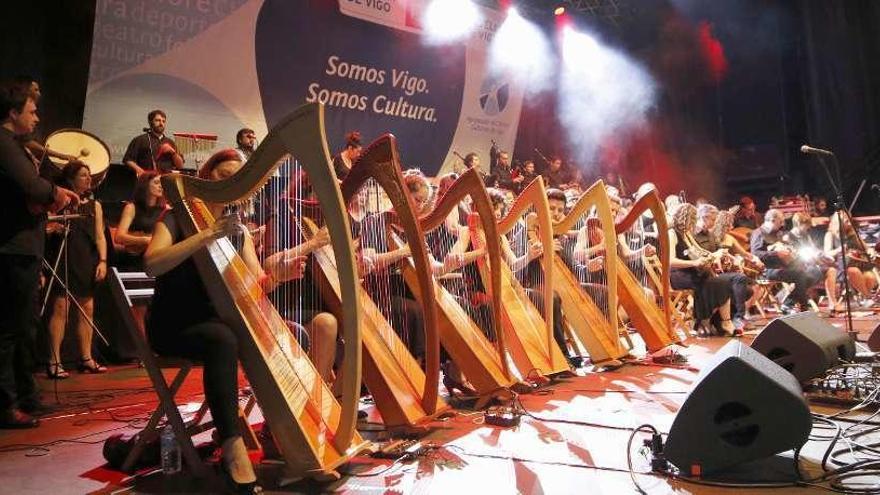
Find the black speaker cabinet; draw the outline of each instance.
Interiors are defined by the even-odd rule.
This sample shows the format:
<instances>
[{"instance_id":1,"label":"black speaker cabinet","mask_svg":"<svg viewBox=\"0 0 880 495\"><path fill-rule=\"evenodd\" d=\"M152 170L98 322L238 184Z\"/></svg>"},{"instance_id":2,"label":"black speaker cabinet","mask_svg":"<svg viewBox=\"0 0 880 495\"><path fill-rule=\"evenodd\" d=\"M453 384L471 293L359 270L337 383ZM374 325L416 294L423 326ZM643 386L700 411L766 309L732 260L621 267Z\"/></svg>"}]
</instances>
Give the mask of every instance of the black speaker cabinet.
<instances>
[{"instance_id":1,"label":"black speaker cabinet","mask_svg":"<svg viewBox=\"0 0 880 495\"><path fill-rule=\"evenodd\" d=\"M870 351L875 352L880 352L880 323L874 329L869 336L867 340L867 345Z\"/></svg>"},{"instance_id":2,"label":"black speaker cabinet","mask_svg":"<svg viewBox=\"0 0 880 495\"><path fill-rule=\"evenodd\" d=\"M812 424L810 413L798 382L791 374L754 350L733 339L718 351L710 362L704 367L672 424L665 448L666 458L678 467L683 474L694 476L719 471L743 462L759 459L802 446L807 440Z\"/></svg>"},{"instance_id":3,"label":"black speaker cabinet","mask_svg":"<svg viewBox=\"0 0 880 495\"><path fill-rule=\"evenodd\" d=\"M751 347L775 362L790 372L802 383L822 375L825 371L843 361L852 361L855 356L855 344L846 332L835 327L812 312L803 312L795 314L779 317L770 322L756 337Z\"/></svg>"}]
</instances>

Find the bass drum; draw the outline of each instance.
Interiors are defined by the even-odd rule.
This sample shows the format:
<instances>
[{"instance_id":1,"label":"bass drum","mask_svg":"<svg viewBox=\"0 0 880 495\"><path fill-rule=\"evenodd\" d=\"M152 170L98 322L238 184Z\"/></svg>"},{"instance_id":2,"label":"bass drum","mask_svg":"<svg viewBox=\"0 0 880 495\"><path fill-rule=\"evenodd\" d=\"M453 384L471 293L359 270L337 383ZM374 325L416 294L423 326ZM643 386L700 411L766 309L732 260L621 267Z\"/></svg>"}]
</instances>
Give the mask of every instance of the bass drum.
<instances>
[{"instance_id":1,"label":"bass drum","mask_svg":"<svg viewBox=\"0 0 880 495\"><path fill-rule=\"evenodd\" d=\"M55 131L46 140L45 147L57 152L72 156L88 165L92 176L92 189L96 189L106 175L110 164L110 151L107 145L98 137L86 131L79 129L68 128ZM49 160L59 168L63 168L68 161L50 156Z\"/></svg>"}]
</instances>

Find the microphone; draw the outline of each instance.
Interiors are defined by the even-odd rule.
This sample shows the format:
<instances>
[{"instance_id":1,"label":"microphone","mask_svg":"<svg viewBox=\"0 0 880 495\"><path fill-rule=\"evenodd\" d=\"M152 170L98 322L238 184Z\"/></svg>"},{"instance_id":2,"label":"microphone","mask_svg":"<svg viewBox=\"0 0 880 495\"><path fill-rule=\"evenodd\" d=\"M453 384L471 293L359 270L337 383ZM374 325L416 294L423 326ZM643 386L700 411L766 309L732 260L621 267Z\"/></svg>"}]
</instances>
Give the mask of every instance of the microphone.
<instances>
[{"instance_id":1,"label":"microphone","mask_svg":"<svg viewBox=\"0 0 880 495\"><path fill-rule=\"evenodd\" d=\"M142 130L143 132L148 133L152 130L148 127L143 127Z\"/></svg>"},{"instance_id":2,"label":"microphone","mask_svg":"<svg viewBox=\"0 0 880 495\"><path fill-rule=\"evenodd\" d=\"M465 158L455 150L452 151L454 155L463 161L465 160Z\"/></svg>"},{"instance_id":3,"label":"microphone","mask_svg":"<svg viewBox=\"0 0 880 495\"><path fill-rule=\"evenodd\" d=\"M880 184L875 183L870 186L870 189L879 193L880 193Z\"/></svg>"},{"instance_id":4,"label":"microphone","mask_svg":"<svg viewBox=\"0 0 880 495\"><path fill-rule=\"evenodd\" d=\"M807 154L813 154L829 156L834 156L833 152L826 150L812 147L807 145L803 145L800 149L801 152Z\"/></svg>"}]
</instances>

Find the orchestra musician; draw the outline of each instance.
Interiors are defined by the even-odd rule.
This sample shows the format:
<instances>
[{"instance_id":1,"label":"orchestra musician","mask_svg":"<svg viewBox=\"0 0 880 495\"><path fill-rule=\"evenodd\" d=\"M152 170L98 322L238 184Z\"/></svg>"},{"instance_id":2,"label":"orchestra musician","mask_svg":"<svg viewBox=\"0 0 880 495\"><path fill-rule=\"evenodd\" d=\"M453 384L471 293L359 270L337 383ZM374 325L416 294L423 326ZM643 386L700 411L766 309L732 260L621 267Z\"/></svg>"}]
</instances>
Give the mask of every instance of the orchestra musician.
<instances>
[{"instance_id":1,"label":"orchestra musician","mask_svg":"<svg viewBox=\"0 0 880 495\"><path fill-rule=\"evenodd\" d=\"M571 186L572 175L568 167L564 166L563 161L560 157L554 156L550 161L547 169L541 174L545 179L547 183L547 187L551 188L564 189Z\"/></svg>"},{"instance_id":2,"label":"orchestra musician","mask_svg":"<svg viewBox=\"0 0 880 495\"><path fill-rule=\"evenodd\" d=\"M242 157L242 161L246 162L254 152L257 140L256 138L255 131L249 128L242 128L236 132L236 149Z\"/></svg>"},{"instance_id":3,"label":"orchestra musician","mask_svg":"<svg viewBox=\"0 0 880 495\"><path fill-rule=\"evenodd\" d=\"M525 179L511 168L509 155L507 151L499 150L493 141L492 147L490 149L490 174L487 178L486 187L496 187L517 192Z\"/></svg>"},{"instance_id":4,"label":"orchestra musician","mask_svg":"<svg viewBox=\"0 0 880 495\"><path fill-rule=\"evenodd\" d=\"M745 227L751 229L757 229L760 222L756 204L752 198L748 196L743 196L740 200L738 209L735 215L734 223L734 227Z\"/></svg>"},{"instance_id":5,"label":"orchestra musician","mask_svg":"<svg viewBox=\"0 0 880 495\"><path fill-rule=\"evenodd\" d=\"M93 329L91 322L94 312L94 295L97 284L105 279L107 272L107 245L104 233L103 211L100 202L90 197L91 179L90 169L85 163L75 160L68 163L63 170L63 182L84 199L76 208L64 211L83 216L70 221L66 234L55 236L51 243L57 251L63 242L66 246L66 252L62 253L61 262L56 272L66 274L66 288L82 309L84 314L80 315L77 324L80 358L78 368L81 373L105 373L107 368L99 364L92 356ZM52 309L49 324L49 336L50 352L46 375L52 379L64 379L70 376L61 363L61 346L67 324L70 305L65 289L56 283L51 292Z\"/></svg>"},{"instance_id":6,"label":"orchestra musician","mask_svg":"<svg viewBox=\"0 0 880 495\"><path fill-rule=\"evenodd\" d=\"M144 129L144 133L137 136L131 140L123 157L123 163L135 172L138 177L145 171L150 170L163 173L182 168L184 163L184 158L178 151L176 143L170 138L165 135L167 117L164 111L156 109L149 112L147 119L149 127Z\"/></svg>"},{"instance_id":7,"label":"orchestra musician","mask_svg":"<svg viewBox=\"0 0 880 495\"><path fill-rule=\"evenodd\" d=\"M272 273L265 273L256 255L251 237L235 216L220 217L224 204L207 205L217 220L208 228L185 238L181 227L172 211L168 209L156 225L144 259L147 273L156 277L154 293L146 324L150 342L157 354L182 357L203 362L203 380L205 395L221 445L221 467L240 493L256 493L259 489L254 471L237 425L238 409L238 343L234 331L221 320L211 302L192 257L198 250L223 237L229 237L238 250L245 264L258 279L263 291L268 294L280 283L302 277L305 264L305 258L286 259L277 265ZM242 165L236 150L224 150L208 158L199 173L212 180L221 180L233 175Z\"/></svg>"},{"instance_id":8,"label":"orchestra musician","mask_svg":"<svg viewBox=\"0 0 880 495\"><path fill-rule=\"evenodd\" d=\"M710 323L718 334L732 335L736 330L731 318L731 303L732 289L729 281L712 275L706 268L712 266L712 259L701 255L699 246L692 245L688 240L694 231L697 218L697 208L689 203L681 203L672 213L673 223L669 230L670 242L674 249L671 258L670 284L673 290L691 289L694 294L694 328L697 334L708 335ZM719 320L719 324L713 323L709 320L717 310Z\"/></svg>"},{"instance_id":9,"label":"orchestra musician","mask_svg":"<svg viewBox=\"0 0 880 495\"><path fill-rule=\"evenodd\" d=\"M782 305L783 312L788 313L793 312L795 303L803 308L807 308L808 298L808 290L822 278L822 271L818 267L798 263L791 247L784 242L784 217L782 211L775 209L769 209L764 216L764 222L757 228L752 231L750 241L751 253L758 257L766 266L765 277L769 280L795 283L795 287L788 299Z\"/></svg>"},{"instance_id":10,"label":"orchestra musician","mask_svg":"<svg viewBox=\"0 0 880 495\"><path fill-rule=\"evenodd\" d=\"M46 218L45 211L58 211L70 204L78 204L79 198L75 193L39 177L36 166L17 137L32 133L39 121L36 103L31 96L29 86L12 82L2 82L0 86L0 181L0 208L4 219L0 243L0 280L13 289L0 299L0 429L36 427L39 422L34 416L46 411L39 398L39 392L32 375L33 316L39 277L40 264L44 251Z\"/></svg>"},{"instance_id":11,"label":"orchestra musician","mask_svg":"<svg viewBox=\"0 0 880 495\"><path fill-rule=\"evenodd\" d=\"M350 131L345 136L345 148L333 157L333 166L336 173L336 178L341 181L346 178L354 163L359 157L362 151L361 133L357 131Z\"/></svg>"},{"instance_id":12,"label":"orchestra musician","mask_svg":"<svg viewBox=\"0 0 880 495\"><path fill-rule=\"evenodd\" d=\"M46 147L36 138L36 134L32 132L17 138L31 154L39 164L44 158L49 157L57 158L66 161L71 161L77 157L62 153ZM28 93L37 106L41 97L41 89L38 81L34 77L24 75L14 78L14 82L28 87ZM60 178L60 170L53 166L49 169L53 176L45 178L54 181Z\"/></svg>"},{"instance_id":13,"label":"orchestra musician","mask_svg":"<svg viewBox=\"0 0 880 495\"><path fill-rule=\"evenodd\" d=\"M694 238L699 246L715 256L722 265L735 263L727 249L720 241L724 240L717 237L714 232L719 212L716 206L707 203L700 205L697 209L697 224ZM732 304L733 308L733 325L740 330L746 329L747 325L745 318L748 302L753 298L755 281L744 274L736 271L725 271L716 275L720 278L728 280L732 288L733 294Z\"/></svg>"},{"instance_id":14,"label":"orchestra musician","mask_svg":"<svg viewBox=\"0 0 880 495\"><path fill-rule=\"evenodd\" d=\"M847 256L846 265L847 265L846 274L850 285L861 300L857 303L863 308L869 308L874 305L873 292L878 288L878 281L872 269L878 266L876 261L872 261L872 255L858 236L858 232L852 223L848 214L844 214L843 226L841 230L840 214L832 214L824 240L824 253L835 260L835 265L828 270L833 273L836 282L842 282L843 272L843 256Z\"/></svg>"},{"instance_id":15,"label":"orchestra musician","mask_svg":"<svg viewBox=\"0 0 880 495\"><path fill-rule=\"evenodd\" d=\"M166 208L164 194L161 182L161 177L157 172L149 171L142 174L137 180L132 195L132 200L126 203L122 211L115 235L116 242L122 245L127 253L135 257L134 263L130 268L138 271L142 270L143 261L142 256L150 242L154 226Z\"/></svg>"}]
</instances>

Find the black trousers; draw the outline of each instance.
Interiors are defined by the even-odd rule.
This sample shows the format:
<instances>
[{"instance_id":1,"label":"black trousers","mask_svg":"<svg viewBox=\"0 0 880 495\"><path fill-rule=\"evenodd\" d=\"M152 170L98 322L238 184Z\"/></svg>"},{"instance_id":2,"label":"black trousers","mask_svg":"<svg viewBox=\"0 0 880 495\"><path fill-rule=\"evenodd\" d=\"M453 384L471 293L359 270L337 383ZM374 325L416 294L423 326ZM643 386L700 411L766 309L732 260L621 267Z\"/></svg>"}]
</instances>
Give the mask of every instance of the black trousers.
<instances>
[{"instance_id":1,"label":"black trousers","mask_svg":"<svg viewBox=\"0 0 880 495\"><path fill-rule=\"evenodd\" d=\"M0 411L6 410L26 402L36 402L38 398L38 391L32 374L34 349L34 315L37 289L39 282L40 257L24 255L0 254L0 281L9 288L5 297L0 297Z\"/></svg>"},{"instance_id":2,"label":"black trousers","mask_svg":"<svg viewBox=\"0 0 880 495\"><path fill-rule=\"evenodd\" d=\"M776 281L781 281L795 284L794 289L790 296L793 301L802 305L806 305L808 301L808 290L820 280L824 277L821 269L815 266L808 267L791 267L767 269L764 276L769 280Z\"/></svg>"},{"instance_id":3,"label":"black trousers","mask_svg":"<svg viewBox=\"0 0 880 495\"><path fill-rule=\"evenodd\" d=\"M753 283L749 277L741 273L732 272L719 274L717 277L729 281L732 291L732 317L743 317L746 312L746 302L751 298L754 293Z\"/></svg>"},{"instance_id":4,"label":"black trousers","mask_svg":"<svg viewBox=\"0 0 880 495\"><path fill-rule=\"evenodd\" d=\"M152 322L148 323L151 345L161 355L179 357L201 362L203 366L203 385L206 398L217 432L222 440L242 434L238 428L238 342L233 330L220 320L210 320L181 328L174 328L174 324L158 325Z\"/></svg>"},{"instance_id":5,"label":"black trousers","mask_svg":"<svg viewBox=\"0 0 880 495\"><path fill-rule=\"evenodd\" d=\"M554 293L553 298L553 316L554 320L553 327L553 333L554 339L562 352L567 357L571 357L571 353L567 345L564 331L563 314L561 306L561 297ZM543 294L537 290L531 289L525 289L530 299L542 315L545 314Z\"/></svg>"}]
</instances>

